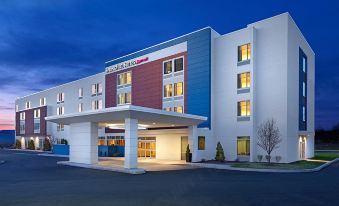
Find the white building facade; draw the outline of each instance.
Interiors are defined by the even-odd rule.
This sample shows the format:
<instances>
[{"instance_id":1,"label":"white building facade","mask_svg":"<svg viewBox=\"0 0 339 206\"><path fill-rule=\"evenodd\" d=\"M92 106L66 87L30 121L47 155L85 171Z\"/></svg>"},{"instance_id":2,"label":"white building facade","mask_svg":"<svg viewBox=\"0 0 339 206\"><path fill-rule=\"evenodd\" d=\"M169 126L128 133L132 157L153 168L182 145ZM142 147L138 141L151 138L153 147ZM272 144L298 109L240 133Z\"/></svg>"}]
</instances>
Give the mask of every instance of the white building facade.
<instances>
[{"instance_id":1,"label":"white building facade","mask_svg":"<svg viewBox=\"0 0 339 206\"><path fill-rule=\"evenodd\" d=\"M67 139L70 145L70 162L94 164L98 161L98 145L116 145L124 147L125 165L127 169L137 168L137 158L150 158L170 160L184 160L187 144L192 154L192 162L215 159L216 146L219 141L224 149L226 160L235 161L258 161L258 156L267 154L257 146L257 132L259 125L268 120L274 119L279 129L282 140L278 148L272 154L274 162L276 156L281 158L280 162L291 162L314 156L314 92L315 54L288 12L274 17L250 24L246 28L222 35L208 27L130 54L107 62L105 72L16 99L16 138L20 140L24 149L30 139L34 140L37 148L42 148L43 138Z\"/></svg>"}]
</instances>

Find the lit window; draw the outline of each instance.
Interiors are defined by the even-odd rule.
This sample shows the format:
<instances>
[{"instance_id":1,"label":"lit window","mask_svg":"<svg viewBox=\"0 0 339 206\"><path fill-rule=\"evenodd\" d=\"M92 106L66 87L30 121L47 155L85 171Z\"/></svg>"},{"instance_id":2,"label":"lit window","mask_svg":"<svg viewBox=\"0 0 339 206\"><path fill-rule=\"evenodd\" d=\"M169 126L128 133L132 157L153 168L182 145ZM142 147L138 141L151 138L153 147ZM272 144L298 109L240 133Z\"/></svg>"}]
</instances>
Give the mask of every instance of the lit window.
<instances>
[{"instance_id":1,"label":"lit window","mask_svg":"<svg viewBox=\"0 0 339 206\"><path fill-rule=\"evenodd\" d=\"M303 91L303 97L306 97L306 85L304 81L303 83L303 89L302 87Z\"/></svg>"},{"instance_id":2,"label":"lit window","mask_svg":"<svg viewBox=\"0 0 339 206\"><path fill-rule=\"evenodd\" d=\"M15 105L15 111L18 112L19 110L19 106L17 105Z\"/></svg>"},{"instance_id":3,"label":"lit window","mask_svg":"<svg viewBox=\"0 0 339 206\"><path fill-rule=\"evenodd\" d=\"M237 155L245 156L249 156L250 154L250 138L249 136L246 136L242 137L237 137Z\"/></svg>"},{"instance_id":4,"label":"lit window","mask_svg":"<svg viewBox=\"0 0 339 206\"><path fill-rule=\"evenodd\" d=\"M83 98L83 88L79 88L78 92L78 96L79 98Z\"/></svg>"},{"instance_id":5,"label":"lit window","mask_svg":"<svg viewBox=\"0 0 339 206\"><path fill-rule=\"evenodd\" d=\"M164 97L172 97L172 84L167 84L169 85L165 85L164 88Z\"/></svg>"},{"instance_id":6,"label":"lit window","mask_svg":"<svg viewBox=\"0 0 339 206\"><path fill-rule=\"evenodd\" d=\"M205 150L205 136L198 136L198 150Z\"/></svg>"},{"instance_id":7,"label":"lit window","mask_svg":"<svg viewBox=\"0 0 339 206\"><path fill-rule=\"evenodd\" d=\"M250 86L250 72L248 72L244 73L238 74L238 89L245 88L249 88Z\"/></svg>"},{"instance_id":8,"label":"lit window","mask_svg":"<svg viewBox=\"0 0 339 206\"><path fill-rule=\"evenodd\" d=\"M79 103L78 107L78 111L81 112L83 112L83 103Z\"/></svg>"},{"instance_id":9,"label":"lit window","mask_svg":"<svg viewBox=\"0 0 339 206\"><path fill-rule=\"evenodd\" d=\"M243 44L245 45L238 46L238 62L249 60L250 60L251 56L251 46L248 42L248 44Z\"/></svg>"},{"instance_id":10,"label":"lit window","mask_svg":"<svg viewBox=\"0 0 339 206\"><path fill-rule=\"evenodd\" d=\"M172 111L172 107L167 107L163 109L166 111L172 112L170 111Z\"/></svg>"},{"instance_id":11,"label":"lit window","mask_svg":"<svg viewBox=\"0 0 339 206\"><path fill-rule=\"evenodd\" d=\"M91 88L92 96L98 95L101 95L102 93L102 84L100 83L96 83L98 84L92 84L92 90Z\"/></svg>"},{"instance_id":12,"label":"lit window","mask_svg":"<svg viewBox=\"0 0 339 206\"><path fill-rule=\"evenodd\" d=\"M306 58L304 57L303 56L302 65L303 72L306 72Z\"/></svg>"},{"instance_id":13,"label":"lit window","mask_svg":"<svg viewBox=\"0 0 339 206\"><path fill-rule=\"evenodd\" d=\"M46 98L44 97L45 98L40 98L40 106L45 106L46 104Z\"/></svg>"},{"instance_id":14,"label":"lit window","mask_svg":"<svg viewBox=\"0 0 339 206\"><path fill-rule=\"evenodd\" d=\"M64 100L65 96L64 98L65 94L63 93L58 93L57 96L57 103L63 103L64 101Z\"/></svg>"},{"instance_id":15,"label":"lit window","mask_svg":"<svg viewBox=\"0 0 339 206\"><path fill-rule=\"evenodd\" d=\"M102 100L96 100L92 101L92 110L98 110L102 109Z\"/></svg>"},{"instance_id":16,"label":"lit window","mask_svg":"<svg viewBox=\"0 0 339 206\"><path fill-rule=\"evenodd\" d=\"M306 110L304 105L302 108L302 119L304 123L306 120Z\"/></svg>"},{"instance_id":17,"label":"lit window","mask_svg":"<svg viewBox=\"0 0 339 206\"><path fill-rule=\"evenodd\" d=\"M183 113L183 106L176 106L178 107L174 107L174 112L181 113Z\"/></svg>"},{"instance_id":18,"label":"lit window","mask_svg":"<svg viewBox=\"0 0 339 206\"><path fill-rule=\"evenodd\" d=\"M238 102L238 116L250 116L250 101L248 100L246 101L242 101Z\"/></svg>"},{"instance_id":19,"label":"lit window","mask_svg":"<svg viewBox=\"0 0 339 206\"><path fill-rule=\"evenodd\" d=\"M40 118L40 109L36 109L38 110L34 110L34 118Z\"/></svg>"},{"instance_id":20,"label":"lit window","mask_svg":"<svg viewBox=\"0 0 339 206\"><path fill-rule=\"evenodd\" d=\"M64 113L64 107L57 107L57 115L63 115Z\"/></svg>"},{"instance_id":21,"label":"lit window","mask_svg":"<svg viewBox=\"0 0 339 206\"><path fill-rule=\"evenodd\" d=\"M119 74L118 75L118 86L121 85L127 85L131 84L132 80L132 78L131 71L127 72Z\"/></svg>"},{"instance_id":22,"label":"lit window","mask_svg":"<svg viewBox=\"0 0 339 206\"><path fill-rule=\"evenodd\" d=\"M129 92L127 93L119 93L118 96L118 105L131 104L131 93Z\"/></svg>"},{"instance_id":23,"label":"lit window","mask_svg":"<svg viewBox=\"0 0 339 206\"><path fill-rule=\"evenodd\" d=\"M183 82L178 82L180 83L174 83L174 96L179 96L183 95Z\"/></svg>"},{"instance_id":24,"label":"lit window","mask_svg":"<svg viewBox=\"0 0 339 206\"><path fill-rule=\"evenodd\" d=\"M164 62L164 74L168 74L172 73L172 61L166 61L168 62Z\"/></svg>"},{"instance_id":25,"label":"lit window","mask_svg":"<svg viewBox=\"0 0 339 206\"><path fill-rule=\"evenodd\" d=\"M174 62L174 72L182 71L183 69L183 58L177 58L179 59L175 59Z\"/></svg>"},{"instance_id":26,"label":"lit window","mask_svg":"<svg viewBox=\"0 0 339 206\"><path fill-rule=\"evenodd\" d=\"M31 102L29 101L27 101L25 105L26 110L27 109L30 109L31 107Z\"/></svg>"}]
</instances>

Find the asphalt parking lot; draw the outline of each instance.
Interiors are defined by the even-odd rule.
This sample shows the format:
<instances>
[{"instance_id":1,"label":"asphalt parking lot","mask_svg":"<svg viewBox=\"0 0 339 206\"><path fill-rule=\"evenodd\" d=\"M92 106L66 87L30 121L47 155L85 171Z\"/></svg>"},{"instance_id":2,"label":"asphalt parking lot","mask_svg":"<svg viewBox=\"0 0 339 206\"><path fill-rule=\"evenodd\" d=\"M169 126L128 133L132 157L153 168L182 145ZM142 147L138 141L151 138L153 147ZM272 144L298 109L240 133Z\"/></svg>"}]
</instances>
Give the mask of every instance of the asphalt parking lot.
<instances>
[{"instance_id":1,"label":"asphalt parking lot","mask_svg":"<svg viewBox=\"0 0 339 206\"><path fill-rule=\"evenodd\" d=\"M0 206L15 205L43 205L47 206L60 205L91 205L95 206L104 205L116 205L120 206L127 205L162 205L204 205L208 206L219 205L337 205L339 190L339 162L319 172L291 174L263 173L230 171L209 169L195 169L172 171L150 172L143 175L133 175L56 165L56 161L67 160L62 158L38 156L34 153L16 151L0 150L0 159L5 160L5 164L0 164Z\"/></svg>"}]
</instances>

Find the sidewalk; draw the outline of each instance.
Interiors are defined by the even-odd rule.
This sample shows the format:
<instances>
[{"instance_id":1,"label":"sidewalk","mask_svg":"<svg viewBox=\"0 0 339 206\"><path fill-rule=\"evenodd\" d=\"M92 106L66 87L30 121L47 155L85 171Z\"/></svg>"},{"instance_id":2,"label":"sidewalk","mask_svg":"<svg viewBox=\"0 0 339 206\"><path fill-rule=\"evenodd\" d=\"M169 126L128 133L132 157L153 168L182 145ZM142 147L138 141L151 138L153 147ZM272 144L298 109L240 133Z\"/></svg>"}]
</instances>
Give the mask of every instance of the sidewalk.
<instances>
[{"instance_id":1,"label":"sidewalk","mask_svg":"<svg viewBox=\"0 0 339 206\"><path fill-rule=\"evenodd\" d=\"M303 173L316 172L321 170L338 161L339 161L339 158L338 158L331 161L325 163L318 167L310 169L288 169L290 170L284 169L264 169L246 168L232 167L231 165L223 164L203 163L188 163L194 166L205 168L217 169L226 170L240 171L251 172L259 172L278 173Z\"/></svg>"}]
</instances>

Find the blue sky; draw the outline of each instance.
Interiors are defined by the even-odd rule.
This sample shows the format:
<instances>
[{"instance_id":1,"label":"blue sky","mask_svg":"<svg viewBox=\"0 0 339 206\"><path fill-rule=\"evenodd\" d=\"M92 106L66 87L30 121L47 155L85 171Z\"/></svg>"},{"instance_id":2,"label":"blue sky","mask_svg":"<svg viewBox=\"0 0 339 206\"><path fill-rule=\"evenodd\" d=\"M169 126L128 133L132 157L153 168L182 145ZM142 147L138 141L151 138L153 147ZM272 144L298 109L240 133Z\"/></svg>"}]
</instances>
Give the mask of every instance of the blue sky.
<instances>
[{"instance_id":1,"label":"blue sky","mask_svg":"<svg viewBox=\"0 0 339 206\"><path fill-rule=\"evenodd\" d=\"M339 121L339 97L338 93L339 83L338 63L339 59L339 27L337 26L339 17L339 4L335 1L309 1L305 0L263 1L175 1L108 1L38 0L23 1L17 0L0 0L0 129L13 128L14 120L14 105L15 97L25 95L93 74L104 71L104 62L113 58L153 45L206 26L211 26L217 31L222 34L246 27L247 24L285 12L289 12L296 22L316 54L316 105L315 122L316 128L330 128Z\"/></svg>"}]
</instances>

